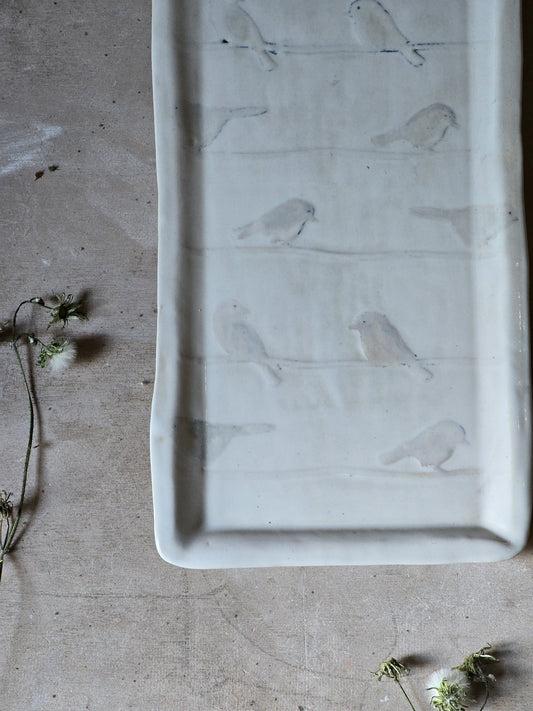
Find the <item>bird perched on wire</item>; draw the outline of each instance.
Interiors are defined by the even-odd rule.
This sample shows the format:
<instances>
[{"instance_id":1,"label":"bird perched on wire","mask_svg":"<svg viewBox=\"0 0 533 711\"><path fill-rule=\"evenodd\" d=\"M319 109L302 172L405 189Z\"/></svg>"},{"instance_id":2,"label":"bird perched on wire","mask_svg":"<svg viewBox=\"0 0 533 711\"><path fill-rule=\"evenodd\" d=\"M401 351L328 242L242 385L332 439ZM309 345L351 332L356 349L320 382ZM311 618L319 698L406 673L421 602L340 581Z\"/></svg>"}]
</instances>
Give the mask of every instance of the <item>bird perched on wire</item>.
<instances>
[{"instance_id":1,"label":"bird perched on wire","mask_svg":"<svg viewBox=\"0 0 533 711\"><path fill-rule=\"evenodd\" d=\"M423 467L430 467L436 470L441 470L443 464L451 458L459 444L467 443L465 429L458 423L452 420L444 420L427 428L415 437L382 456L381 460L387 466L409 457L415 458Z\"/></svg>"},{"instance_id":2,"label":"bird perched on wire","mask_svg":"<svg viewBox=\"0 0 533 711\"><path fill-rule=\"evenodd\" d=\"M254 328L247 322L248 310L236 301L222 303L215 312L213 324L214 332L218 342L232 360L257 363L273 384L281 383L281 377L271 363L271 359L260 336Z\"/></svg>"},{"instance_id":3,"label":"bird perched on wire","mask_svg":"<svg viewBox=\"0 0 533 711\"><path fill-rule=\"evenodd\" d=\"M381 52L398 52L411 66L420 67L425 60L398 27L389 11L377 0L355 0L349 5L348 16L352 19L354 32L357 40L362 47Z\"/></svg>"},{"instance_id":4,"label":"bird perched on wire","mask_svg":"<svg viewBox=\"0 0 533 711\"><path fill-rule=\"evenodd\" d=\"M213 460L222 453L235 437L246 436L268 433L274 430L274 425L259 423L253 423L240 425L220 423L210 423L200 419L182 417L178 417L177 428L177 440L180 453L198 460L203 464L209 459Z\"/></svg>"},{"instance_id":5,"label":"bird perched on wire","mask_svg":"<svg viewBox=\"0 0 533 711\"><path fill-rule=\"evenodd\" d=\"M365 312L354 319L349 328L359 332L362 349L368 361L379 366L401 365L407 367L411 372L427 381L433 377L433 373L422 365L415 354L407 345L398 331L391 323L385 315L377 312Z\"/></svg>"},{"instance_id":6,"label":"bird perched on wire","mask_svg":"<svg viewBox=\"0 0 533 711\"><path fill-rule=\"evenodd\" d=\"M466 246L481 246L485 245L498 234L502 232L512 223L519 220L510 207L506 206L480 205L470 205L460 208L418 207L411 208L410 212L418 217L449 222Z\"/></svg>"},{"instance_id":7,"label":"bird perched on wire","mask_svg":"<svg viewBox=\"0 0 533 711\"><path fill-rule=\"evenodd\" d=\"M267 237L272 244L289 244L301 234L307 222L316 222L315 208L310 202L297 198L292 198L268 211L256 220L235 230L237 239L245 239L255 235Z\"/></svg>"},{"instance_id":8,"label":"bird perched on wire","mask_svg":"<svg viewBox=\"0 0 533 711\"><path fill-rule=\"evenodd\" d=\"M235 47L247 49L254 53L261 67L268 72L276 68L277 64L272 55L276 53L272 45L264 39L258 25L247 11L243 8L238 0L211 0L209 8L211 21L217 33L221 37L221 41Z\"/></svg>"},{"instance_id":9,"label":"bird perched on wire","mask_svg":"<svg viewBox=\"0 0 533 711\"><path fill-rule=\"evenodd\" d=\"M200 104L184 101L182 107L183 132L189 145L196 149L200 150L210 145L219 135L230 120L261 116L269 110L265 107L206 107Z\"/></svg>"},{"instance_id":10,"label":"bird perched on wire","mask_svg":"<svg viewBox=\"0 0 533 711\"><path fill-rule=\"evenodd\" d=\"M444 137L449 127L459 127L455 112L447 105L440 103L435 103L417 112L403 124L385 133L372 137L374 145L382 147L397 141L405 141L411 144L414 148L428 150L434 148Z\"/></svg>"}]
</instances>

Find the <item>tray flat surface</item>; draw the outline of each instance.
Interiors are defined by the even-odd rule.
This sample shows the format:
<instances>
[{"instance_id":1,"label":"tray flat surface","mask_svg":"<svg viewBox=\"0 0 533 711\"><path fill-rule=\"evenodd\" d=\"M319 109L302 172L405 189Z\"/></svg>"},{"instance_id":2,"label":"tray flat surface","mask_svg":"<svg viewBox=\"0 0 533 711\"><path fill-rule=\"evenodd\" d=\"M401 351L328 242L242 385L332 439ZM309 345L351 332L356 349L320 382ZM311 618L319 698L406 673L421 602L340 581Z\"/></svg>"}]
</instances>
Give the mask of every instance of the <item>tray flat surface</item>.
<instances>
[{"instance_id":1,"label":"tray flat surface","mask_svg":"<svg viewBox=\"0 0 533 711\"><path fill-rule=\"evenodd\" d=\"M526 538L529 510L528 374L526 285L519 143L520 87L519 3L440 0L332 2L275 1L161 2L154 2L153 63L159 195L159 314L156 381L151 426L156 543L169 562L194 567L360 563L412 563L499 559L517 553Z\"/></svg>"}]
</instances>

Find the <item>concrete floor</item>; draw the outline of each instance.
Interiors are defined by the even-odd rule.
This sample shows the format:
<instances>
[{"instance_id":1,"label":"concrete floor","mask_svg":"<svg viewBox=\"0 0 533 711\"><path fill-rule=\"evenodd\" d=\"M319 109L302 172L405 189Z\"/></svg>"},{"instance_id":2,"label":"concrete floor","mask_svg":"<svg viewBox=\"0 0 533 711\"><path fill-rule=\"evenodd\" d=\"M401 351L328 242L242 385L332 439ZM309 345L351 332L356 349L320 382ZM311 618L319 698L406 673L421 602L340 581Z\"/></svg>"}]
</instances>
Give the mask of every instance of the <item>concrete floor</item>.
<instances>
[{"instance_id":1,"label":"concrete floor","mask_svg":"<svg viewBox=\"0 0 533 711\"><path fill-rule=\"evenodd\" d=\"M59 377L40 370L34 374L38 397L39 447L33 451L28 506L19 545L7 561L0 589L0 708L10 711L152 710L157 711L350 711L407 708L398 692L387 679L379 683L371 674L388 655L413 657L414 670L406 686L416 694L433 668L454 663L489 640L496 645L500 659L492 709L528 709L533 695L533 546L511 561L490 565L317 569L276 569L206 572L184 571L160 560L154 546L149 458L149 420L154 368L156 316L156 190L150 64L150 1L119 3L108 0L5 0L0 9L1 45L0 187L1 191L0 322L10 318L16 305L25 298L64 291L85 297L91 320L71 327L81 341L78 363ZM7 337L0 340L2 469L0 489L18 491L27 426L24 394ZM526 191L531 194L532 90L533 58L526 54L525 101ZM525 8L526 27L533 24L533 10Z\"/></svg>"}]
</instances>

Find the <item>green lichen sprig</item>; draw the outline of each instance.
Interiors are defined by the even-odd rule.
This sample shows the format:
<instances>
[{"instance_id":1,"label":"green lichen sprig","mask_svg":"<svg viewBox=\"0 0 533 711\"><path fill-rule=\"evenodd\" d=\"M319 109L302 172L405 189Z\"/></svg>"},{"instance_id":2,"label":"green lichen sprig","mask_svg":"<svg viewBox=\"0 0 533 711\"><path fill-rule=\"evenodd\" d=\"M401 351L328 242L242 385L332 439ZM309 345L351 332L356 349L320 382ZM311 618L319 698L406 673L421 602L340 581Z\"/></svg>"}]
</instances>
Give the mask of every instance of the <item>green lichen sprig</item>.
<instances>
[{"instance_id":1,"label":"green lichen sprig","mask_svg":"<svg viewBox=\"0 0 533 711\"><path fill-rule=\"evenodd\" d=\"M24 341L41 347L37 362L40 367L48 367L55 372L63 370L76 358L76 345L69 338L55 338L46 343L32 333L18 332L17 319L22 307L29 305L47 310L50 316L48 328L61 323L63 328L71 320L85 320L86 316L80 302L76 302L71 294L62 293L52 298L52 303L48 304L40 296L21 301L14 313L11 326L12 335L11 344L18 364L27 398L29 414L28 436L22 476L20 493L16 510L12 501L13 494L5 491L0 491L0 582L2 578L4 561L14 544L16 532L23 512L31 453L33 445L35 418L35 409L31 390L19 350L19 342Z\"/></svg>"},{"instance_id":2,"label":"green lichen sprig","mask_svg":"<svg viewBox=\"0 0 533 711\"><path fill-rule=\"evenodd\" d=\"M383 677L392 679L398 685L406 699L412 711L417 711L401 682L401 678L409 675L410 669L393 657L389 657L386 661L382 663L378 670L374 674L380 682Z\"/></svg>"}]
</instances>

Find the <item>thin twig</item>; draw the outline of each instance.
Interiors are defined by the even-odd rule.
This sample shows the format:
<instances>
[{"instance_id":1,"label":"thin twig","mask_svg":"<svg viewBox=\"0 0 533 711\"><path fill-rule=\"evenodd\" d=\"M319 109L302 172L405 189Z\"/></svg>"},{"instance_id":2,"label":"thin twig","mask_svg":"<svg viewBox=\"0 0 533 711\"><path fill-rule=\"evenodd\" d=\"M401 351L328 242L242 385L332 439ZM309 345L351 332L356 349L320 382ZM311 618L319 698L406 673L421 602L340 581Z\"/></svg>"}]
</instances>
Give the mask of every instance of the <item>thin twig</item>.
<instances>
[{"instance_id":1,"label":"thin twig","mask_svg":"<svg viewBox=\"0 0 533 711\"><path fill-rule=\"evenodd\" d=\"M483 681L485 686L485 698L482 705L479 710L479 711L483 711L486 705L489 698L490 692L489 684L488 680L484 677Z\"/></svg>"},{"instance_id":2,"label":"thin twig","mask_svg":"<svg viewBox=\"0 0 533 711\"><path fill-rule=\"evenodd\" d=\"M18 339L16 328L16 321L19 310L25 303L32 303L32 300L24 300L17 308L14 314L12 324L12 344L22 376L25 388L28 398L28 404L30 413L30 417L28 437L20 496L16 516L12 526L8 530L5 541L4 540L0 554L0 581L1 579L5 555L9 552L22 515L26 489L30 459L33 441L34 423L34 407L30 389L20 354L16 343Z\"/></svg>"},{"instance_id":3,"label":"thin twig","mask_svg":"<svg viewBox=\"0 0 533 711\"><path fill-rule=\"evenodd\" d=\"M416 711L415 707L414 706L404 688L398 678L396 681L398 685L403 693L410 706L412 710L412 711Z\"/></svg>"}]
</instances>

